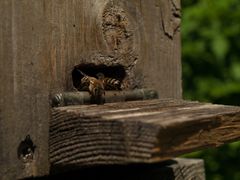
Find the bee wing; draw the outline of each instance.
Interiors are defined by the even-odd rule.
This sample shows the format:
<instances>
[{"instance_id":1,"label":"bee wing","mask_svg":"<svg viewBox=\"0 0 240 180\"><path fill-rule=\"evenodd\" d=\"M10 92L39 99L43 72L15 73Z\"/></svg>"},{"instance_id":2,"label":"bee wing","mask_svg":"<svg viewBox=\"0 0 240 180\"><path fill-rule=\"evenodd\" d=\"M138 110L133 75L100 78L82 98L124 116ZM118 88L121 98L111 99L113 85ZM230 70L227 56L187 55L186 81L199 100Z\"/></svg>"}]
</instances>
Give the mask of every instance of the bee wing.
<instances>
[{"instance_id":1,"label":"bee wing","mask_svg":"<svg viewBox=\"0 0 240 180\"><path fill-rule=\"evenodd\" d=\"M81 70L77 69L77 71L81 73L83 76L88 77L85 73L84 74Z\"/></svg>"}]
</instances>

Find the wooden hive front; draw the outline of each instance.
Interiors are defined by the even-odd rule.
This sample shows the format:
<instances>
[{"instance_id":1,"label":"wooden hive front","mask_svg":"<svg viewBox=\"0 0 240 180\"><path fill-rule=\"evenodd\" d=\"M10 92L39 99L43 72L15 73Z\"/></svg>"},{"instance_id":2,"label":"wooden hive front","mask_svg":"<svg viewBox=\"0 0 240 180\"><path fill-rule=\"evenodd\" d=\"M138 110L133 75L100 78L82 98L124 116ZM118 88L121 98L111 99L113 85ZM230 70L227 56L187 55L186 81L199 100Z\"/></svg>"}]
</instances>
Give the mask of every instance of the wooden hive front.
<instances>
[{"instance_id":1,"label":"wooden hive front","mask_svg":"<svg viewBox=\"0 0 240 180\"><path fill-rule=\"evenodd\" d=\"M49 174L49 124L51 117L51 95L72 90L74 86L74 68L79 67L84 68L93 73L96 68L103 70L114 68L122 69L124 73L121 77L123 82L127 84L126 89L131 90L137 88L152 88L156 90L161 98L181 98L181 93L180 30L180 1L166 0L152 0L145 2L138 0L120 0L71 0L65 1L59 0L55 1L51 0L29 1L15 1L1 0L0 5L1 18L0 41L0 98L0 176L4 179L12 179ZM34 145L34 159L29 163L25 163L20 160L18 149L26 137L30 137Z\"/></svg>"}]
</instances>

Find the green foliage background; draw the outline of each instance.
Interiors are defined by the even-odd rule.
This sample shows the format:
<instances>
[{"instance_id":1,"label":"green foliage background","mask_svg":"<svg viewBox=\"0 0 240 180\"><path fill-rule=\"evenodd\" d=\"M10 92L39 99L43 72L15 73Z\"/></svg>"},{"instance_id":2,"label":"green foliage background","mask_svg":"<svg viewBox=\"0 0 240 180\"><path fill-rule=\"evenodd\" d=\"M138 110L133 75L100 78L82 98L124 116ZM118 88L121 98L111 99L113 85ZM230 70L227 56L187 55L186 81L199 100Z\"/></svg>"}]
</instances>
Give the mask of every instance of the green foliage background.
<instances>
[{"instance_id":1,"label":"green foliage background","mask_svg":"<svg viewBox=\"0 0 240 180\"><path fill-rule=\"evenodd\" d=\"M182 0L182 44L183 80L184 98L187 99L223 104L240 105L240 19L240 0ZM206 174L208 180L221 180L225 179L234 180L240 180L240 142L235 142L216 149L210 149L190 154L188 157L195 157L202 158L205 160Z\"/></svg>"}]
</instances>

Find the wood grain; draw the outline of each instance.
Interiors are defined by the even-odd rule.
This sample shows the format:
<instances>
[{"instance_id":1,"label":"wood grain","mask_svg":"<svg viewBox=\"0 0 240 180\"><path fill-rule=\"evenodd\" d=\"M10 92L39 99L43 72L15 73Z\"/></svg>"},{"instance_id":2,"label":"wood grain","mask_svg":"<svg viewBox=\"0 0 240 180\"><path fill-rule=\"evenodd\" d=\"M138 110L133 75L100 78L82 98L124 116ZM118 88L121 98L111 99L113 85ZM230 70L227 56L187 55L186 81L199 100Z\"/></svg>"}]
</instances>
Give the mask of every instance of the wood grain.
<instances>
[{"instance_id":1,"label":"wood grain","mask_svg":"<svg viewBox=\"0 0 240 180\"><path fill-rule=\"evenodd\" d=\"M84 63L89 63L110 65L119 64L126 68L127 78L133 82L130 88L154 88L162 98L181 98L180 30L174 26L165 24L171 20L179 20L172 8L180 6L178 1L149 0L147 3L140 0L41 0L36 1L30 0L21 1L15 0L0 0L0 6L0 91L0 178L5 179L14 179L32 176L40 176L49 173L48 144L50 113L51 108L49 96L54 94L72 90L72 78L71 74L74 66ZM18 159L17 152L18 146L29 133L36 147L33 161L27 164ZM126 19L116 26L112 32L110 27L102 28L108 23L104 19L106 12L114 10L117 19ZM170 37L166 31L173 32ZM111 42L111 37L116 40ZM117 46L113 45L117 42Z\"/></svg>"},{"instance_id":2,"label":"wood grain","mask_svg":"<svg viewBox=\"0 0 240 180\"><path fill-rule=\"evenodd\" d=\"M49 35L47 26L48 22L46 20L44 6L44 1L10 1L4 0L0 2L1 25L0 32L0 95L1 99L0 104L0 140L1 144L0 149L0 179L15 179L37 175L42 175L47 174L49 170L48 155L48 124L50 117L50 112L48 99L49 97L49 74L50 70L48 65L49 61L48 56L48 51L46 51L47 41ZM34 143L37 147L34 156L34 160L29 163L25 163L18 158L18 147L28 134L30 135Z\"/></svg>"},{"instance_id":3,"label":"wood grain","mask_svg":"<svg viewBox=\"0 0 240 180\"><path fill-rule=\"evenodd\" d=\"M186 180L192 179L201 180L205 180L205 176L204 165L203 160L197 159L190 159L177 158L169 160L163 162L151 164L140 164L122 165L100 166L90 167L79 169L71 169L71 171L67 172L58 171L57 174L52 174L48 176L36 179L42 180L47 179L107 179L120 179L143 180L157 180L161 179L168 180Z\"/></svg>"},{"instance_id":4,"label":"wood grain","mask_svg":"<svg viewBox=\"0 0 240 180\"><path fill-rule=\"evenodd\" d=\"M216 147L228 142L240 139L240 108L238 107L219 105L178 100L163 99L159 100L152 100L129 102L111 103L99 106L97 105L88 105L61 107L52 109L52 118L50 124L50 160L52 167L63 167L69 165L84 166L102 164L150 163L158 161L162 161L182 154L208 147Z\"/></svg>"}]
</instances>

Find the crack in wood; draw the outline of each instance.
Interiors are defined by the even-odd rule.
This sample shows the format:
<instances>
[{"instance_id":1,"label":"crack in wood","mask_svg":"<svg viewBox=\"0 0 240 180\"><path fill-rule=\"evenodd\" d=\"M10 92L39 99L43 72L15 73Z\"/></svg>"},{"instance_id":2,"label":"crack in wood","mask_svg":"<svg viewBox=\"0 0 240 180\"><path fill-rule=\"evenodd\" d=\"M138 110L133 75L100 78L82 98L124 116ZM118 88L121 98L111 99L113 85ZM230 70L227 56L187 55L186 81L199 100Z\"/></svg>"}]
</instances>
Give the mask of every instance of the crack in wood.
<instances>
[{"instance_id":1,"label":"crack in wood","mask_svg":"<svg viewBox=\"0 0 240 180\"><path fill-rule=\"evenodd\" d=\"M171 39L173 39L174 36L177 31L179 31L181 20L180 6L180 2L177 0L168 0L167 3L162 1L163 0L159 0L160 2L160 12L162 19L162 26L164 31L166 35L167 36Z\"/></svg>"}]
</instances>

